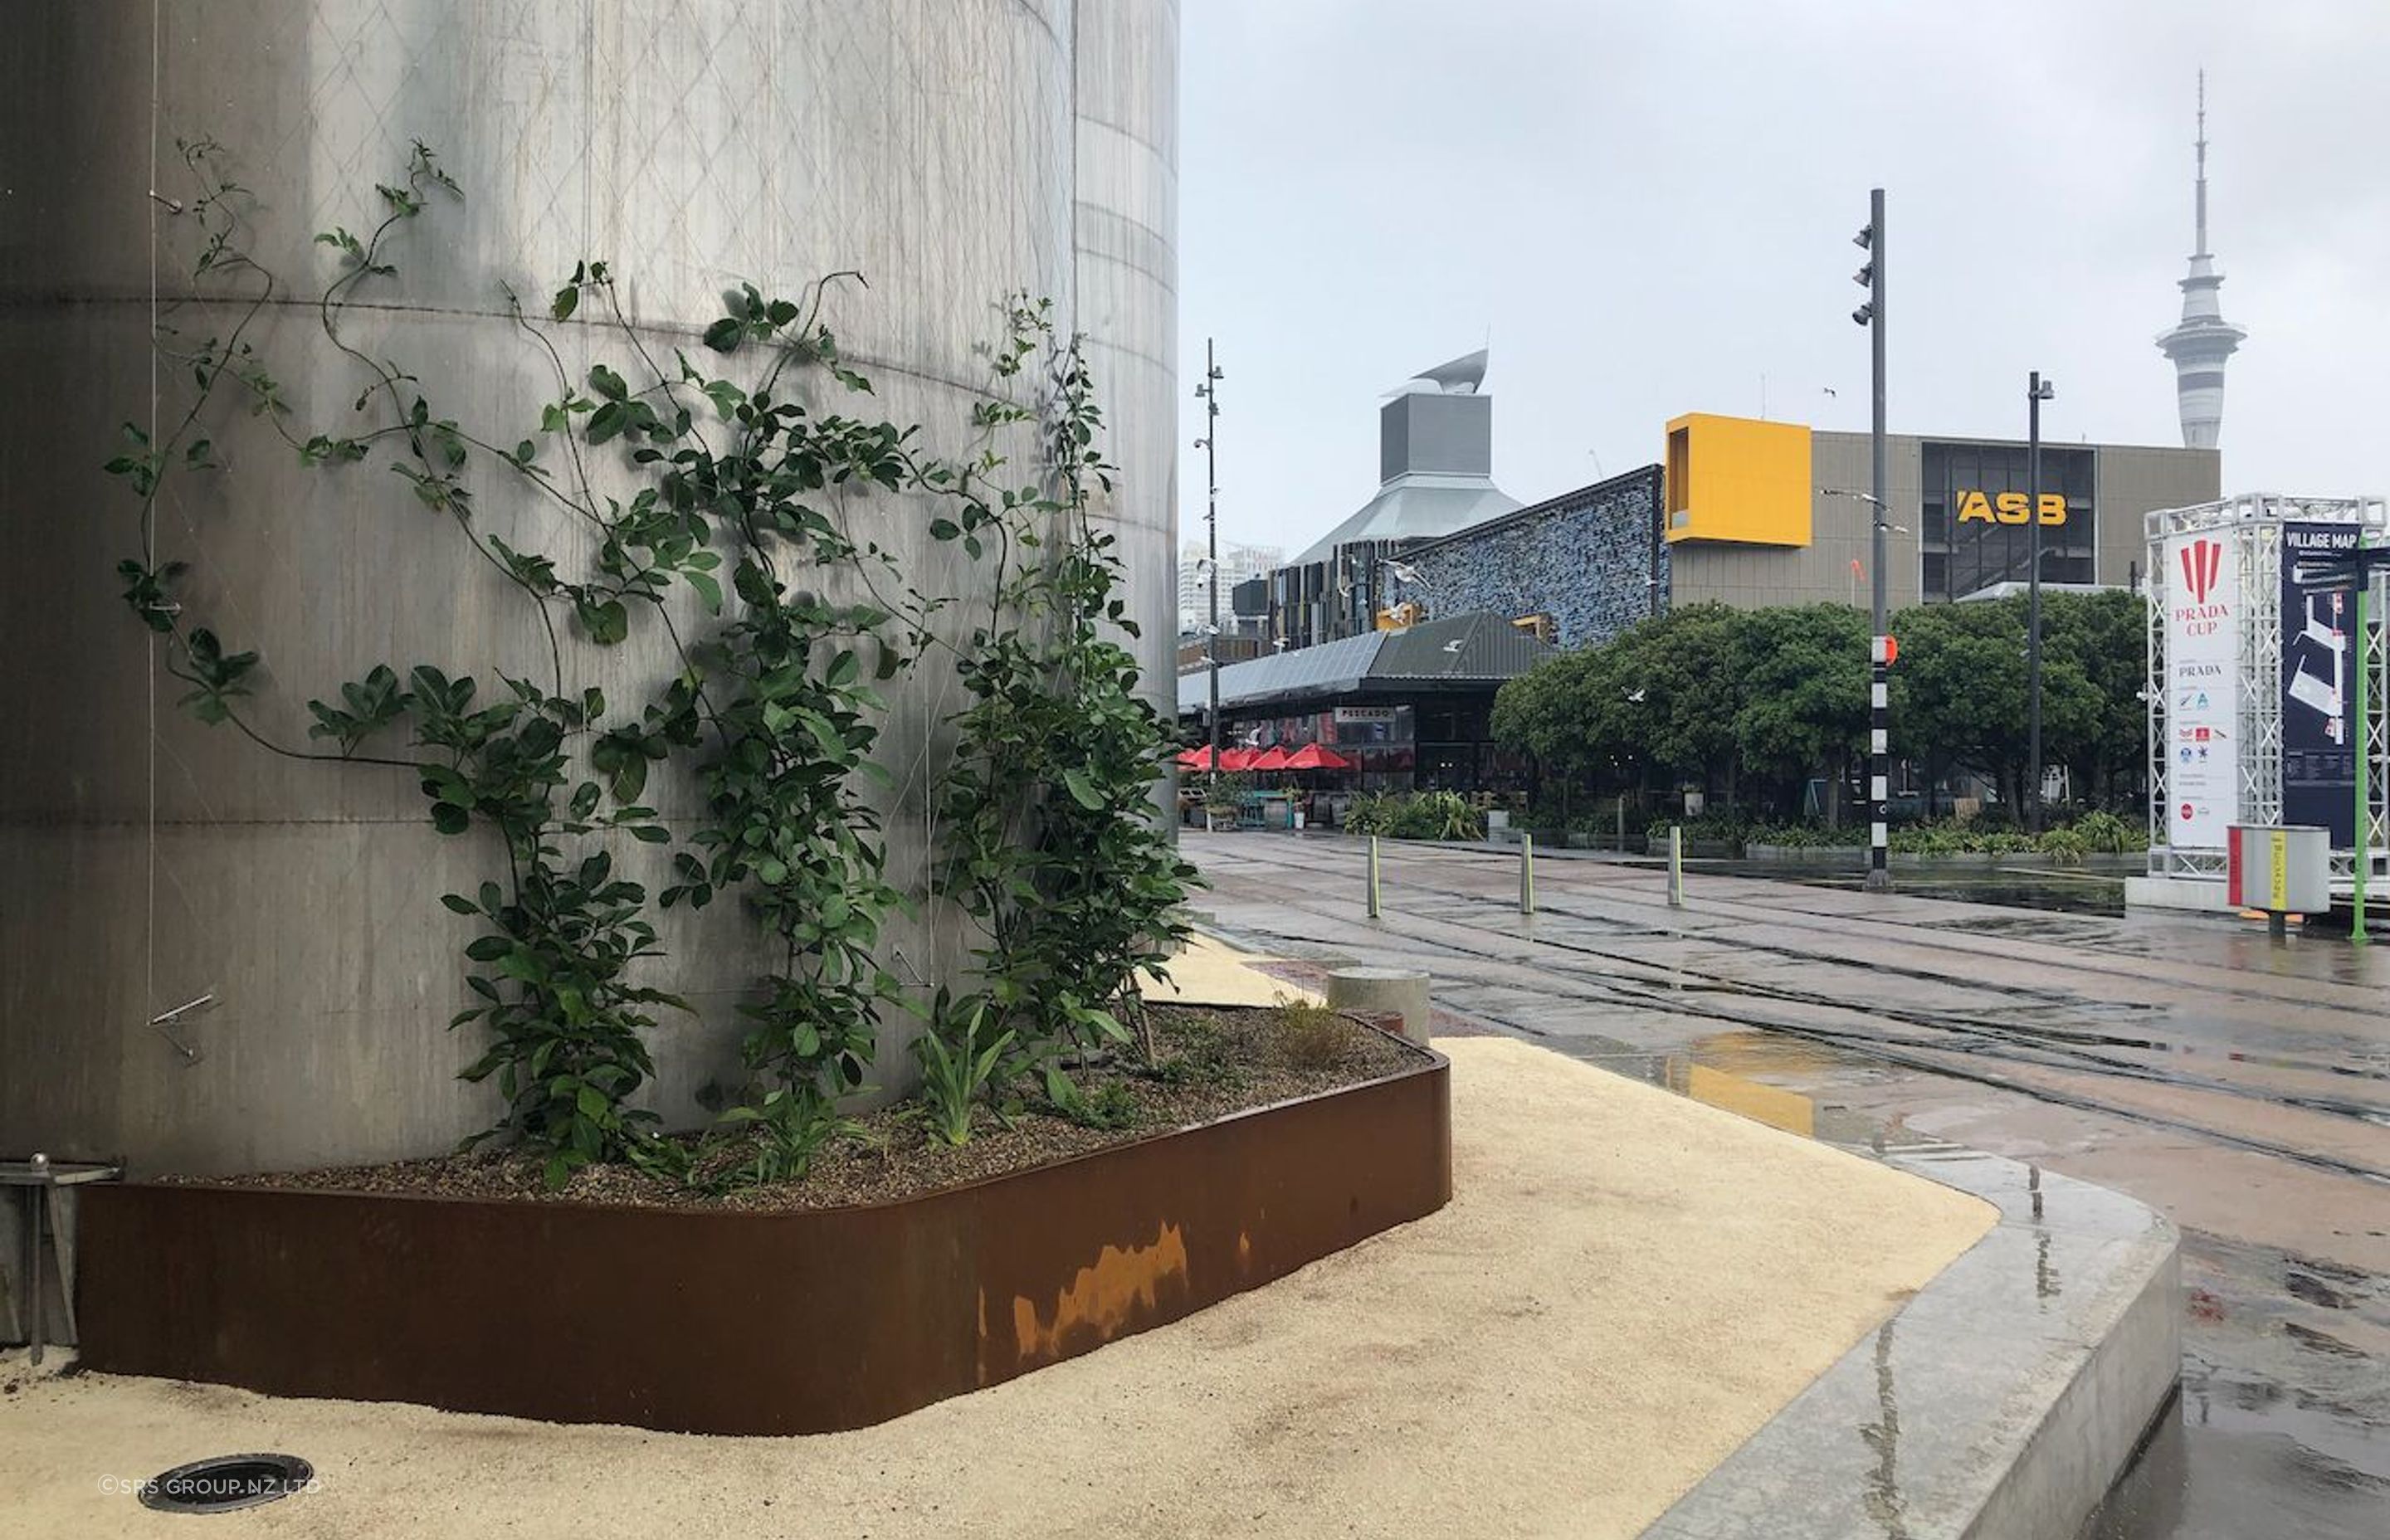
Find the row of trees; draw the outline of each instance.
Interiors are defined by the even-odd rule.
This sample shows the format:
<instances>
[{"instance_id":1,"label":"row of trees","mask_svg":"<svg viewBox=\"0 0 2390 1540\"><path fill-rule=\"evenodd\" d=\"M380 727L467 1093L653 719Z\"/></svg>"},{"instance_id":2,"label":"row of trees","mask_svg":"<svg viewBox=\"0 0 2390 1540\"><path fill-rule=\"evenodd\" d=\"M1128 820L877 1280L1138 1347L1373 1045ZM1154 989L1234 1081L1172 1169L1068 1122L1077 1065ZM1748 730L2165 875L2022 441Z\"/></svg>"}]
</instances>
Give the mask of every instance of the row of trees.
<instances>
[{"instance_id":1,"label":"row of trees","mask_svg":"<svg viewBox=\"0 0 2390 1540\"><path fill-rule=\"evenodd\" d=\"M1842 604L1754 610L1690 606L1638 624L1607 643L1562 654L1503 686L1491 724L1498 743L1533 754L1545 776L1605 791L1720 778L1728 802L1797 814L1806 781L1822 776L1832 791L1829 818L1839 815L1840 790L1865 751L1869 721L1868 616ZM1931 780L1959 771L1991 779L2012 806L2020 802L2029 759L2025 601L2015 599L1911 608L1892 620L1900 655L1893 670L1893 752L1924 767ZM2078 791L2105 805L2127 799L2144 758L2145 602L2135 594L2044 595L2042 691L2044 761L2068 769Z\"/></svg>"}]
</instances>

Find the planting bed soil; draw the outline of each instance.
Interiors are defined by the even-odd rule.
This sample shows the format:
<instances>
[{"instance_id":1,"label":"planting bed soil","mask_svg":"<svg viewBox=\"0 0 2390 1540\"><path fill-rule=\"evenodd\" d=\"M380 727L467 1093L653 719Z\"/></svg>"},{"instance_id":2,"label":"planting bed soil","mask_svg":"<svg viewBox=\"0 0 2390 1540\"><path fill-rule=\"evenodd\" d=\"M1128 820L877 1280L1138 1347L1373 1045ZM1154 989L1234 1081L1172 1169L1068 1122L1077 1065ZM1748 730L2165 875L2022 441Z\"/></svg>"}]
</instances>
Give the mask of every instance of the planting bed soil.
<instances>
[{"instance_id":1,"label":"planting bed soil","mask_svg":"<svg viewBox=\"0 0 2390 1540\"><path fill-rule=\"evenodd\" d=\"M1254 1109L1382 1077L1420 1062L1418 1050L1343 1018L1339 1033L1317 1011L1304 1023L1312 1037L1290 1035L1276 1007L1152 1007L1157 1069L1124 1061L1073 1072L1072 1078L1089 1105L1105 1109L1104 1125L1065 1116L1041 1095L1003 1117L985 1108L975 1116L972 1140L959 1149L935 1142L914 1110L901 1105L856 1117L851 1134L824 1147L806 1176L713 1193L619 1163L585 1166L561 1189L546 1187L539 1159L495 1150L366 1165L206 1178L207 1185L544 1201L790 1211L893 1200L1021 1170ZM751 1154L739 1139L705 1162L708 1173L739 1164Z\"/></svg>"}]
</instances>

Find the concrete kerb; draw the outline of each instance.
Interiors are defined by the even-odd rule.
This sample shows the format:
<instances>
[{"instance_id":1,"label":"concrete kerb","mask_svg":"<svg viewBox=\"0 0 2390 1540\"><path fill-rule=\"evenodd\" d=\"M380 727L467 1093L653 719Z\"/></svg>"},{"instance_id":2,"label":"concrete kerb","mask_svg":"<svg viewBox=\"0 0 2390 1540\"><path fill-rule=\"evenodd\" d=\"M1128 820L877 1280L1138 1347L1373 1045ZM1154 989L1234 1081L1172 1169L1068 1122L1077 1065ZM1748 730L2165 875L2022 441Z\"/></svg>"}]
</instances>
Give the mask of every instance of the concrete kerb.
<instances>
[{"instance_id":1,"label":"concrete kerb","mask_svg":"<svg viewBox=\"0 0 2390 1540\"><path fill-rule=\"evenodd\" d=\"M2126 1468L2152 1419L2171 1400L2181 1363L2178 1234L2167 1220L2127 1196L1979 1152L1943 1149L1882 1154L1889 1164L1993 1201L2001 1213L1994 1229L1843 1357L1644 1533L1649 1540L1715 1540L1763 1533L1780 1540L1882 1533L1981 1540L2075 1534Z\"/></svg>"}]
</instances>

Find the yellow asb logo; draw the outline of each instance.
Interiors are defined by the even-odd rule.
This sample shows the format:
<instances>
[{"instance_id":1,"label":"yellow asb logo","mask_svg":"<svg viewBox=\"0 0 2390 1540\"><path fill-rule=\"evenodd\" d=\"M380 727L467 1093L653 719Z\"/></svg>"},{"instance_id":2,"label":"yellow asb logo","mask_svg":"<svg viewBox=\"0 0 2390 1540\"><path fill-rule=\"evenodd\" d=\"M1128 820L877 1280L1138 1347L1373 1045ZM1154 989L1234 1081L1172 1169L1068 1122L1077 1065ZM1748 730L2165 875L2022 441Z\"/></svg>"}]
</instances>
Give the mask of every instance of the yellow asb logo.
<instances>
[{"instance_id":1,"label":"yellow asb logo","mask_svg":"<svg viewBox=\"0 0 2390 1540\"><path fill-rule=\"evenodd\" d=\"M1989 495L1981 491L1962 492L1957 519L1961 523L1972 520L2008 524L2028 523L2030 504L2027 494L2011 491ZM2063 525L2067 520L2067 503L2063 494L2045 493L2038 497L2038 522L2049 527Z\"/></svg>"}]
</instances>

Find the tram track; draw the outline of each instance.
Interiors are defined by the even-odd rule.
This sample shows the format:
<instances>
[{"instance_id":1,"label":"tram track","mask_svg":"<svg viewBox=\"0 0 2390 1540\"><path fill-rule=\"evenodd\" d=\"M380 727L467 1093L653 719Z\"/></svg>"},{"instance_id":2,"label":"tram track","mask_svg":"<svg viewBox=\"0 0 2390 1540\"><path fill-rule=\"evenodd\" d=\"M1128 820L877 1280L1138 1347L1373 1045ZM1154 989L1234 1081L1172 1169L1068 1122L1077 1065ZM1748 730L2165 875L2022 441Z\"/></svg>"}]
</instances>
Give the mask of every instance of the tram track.
<instances>
[{"instance_id":1,"label":"tram track","mask_svg":"<svg viewBox=\"0 0 2390 1540\"><path fill-rule=\"evenodd\" d=\"M2356 1179L2390 1185L2390 1171L2315 1149L2001 1072L1983 1061L2003 1061L2022 1069L2156 1084L2268 1104L2371 1128L2390 1124L2390 1109L2371 1102L2311 1096L2137 1064L2097 1050L2101 1046L2166 1050L2153 1040L2088 1034L1916 1006L1855 1004L1847 996L1741 978L1705 967L1652 960L1580 939L1522 932L1514 907L1496 895L1396 876L1385 885L1451 900L1466 907L1457 914L1390 914L1374 923L1421 946L1490 965L1537 968L1545 991L1588 1004L1644 1009L1806 1040L1861 1057L2180 1133ZM1998 984L1920 968L1889 969L1825 952L1656 927L1638 934L1666 935L1830 967L1900 975L1947 987L2002 994L2067 1006L2075 999L2060 992ZM1790 1020L1767 1006L1858 1016L1911 1029L1896 1037L1873 1029ZM1349 924L1350 905L1279 892L1271 902L1338 924ZM1350 878L1350 866L1275 858L1255 871L1298 871ZM1544 901L1537 912L1594 925L1617 924L1611 917ZM1259 929L1278 940L1331 948L1351 946L1351 939ZM1587 981L1582 965L1537 966L1537 951L1601 964L1603 976ZM2273 1067L2323 1073L2335 1066L2268 1056ZM1507 943L1511 950L1469 944L1448 933L1456 930ZM1551 1035L1480 1009L1494 1023L1538 1036ZM1694 997L1725 995L1737 1002L1732 1009ZM1507 916L1499 925L1471 914L1480 908ZM1439 853L1445 865L1475 853ZM1479 979L1480 987L1500 988L1497 980ZM1621 894L1603 897L1641 906ZM2360 1070L2362 1079L2390 1078Z\"/></svg>"},{"instance_id":2,"label":"tram track","mask_svg":"<svg viewBox=\"0 0 2390 1540\"><path fill-rule=\"evenodd\" d=\"M1807 964L1853 969L1941 987L2003 995L2051 1009L2105 1008L2149 1014L2169 1008L2152 1002L2088 1001L2068 991L2003 982L1973 975L1873 959L1861 960L1831 952L1743 937L1728 940L1709 930L1654 925L1634 934L1681 939L1693 944L1717 944ZM2113 1032L2082 1032L2042 1027L2010 1018L1937 1008L1927 1024L2047 1037L2054 1041L2163 1053L2178 1051L2172 1040ZM2390 1083L2390 1050L2384 1051L2382 1068L2279 1054L2242 1056L2241 1061L2265 1067ZM1770 905L1754 905L1742 900L1704 898L1702 918L1744 920L1802 930L1832 929L1829 924L1798 924ZM2273 991L2216 989L2201 982L2202 990L2275 1006L2294 1005L2346 1015L2360 1024L2376 1019L2384 1003L2378 994L2358 1007L2288 999ZM1980 959L1989 955L1981 948L1949 945L1914 925L1886 919L1905 931L1895 944ZM1387 882L1440 896L1510 909L1509 900L1467 889L1435 885L1407 876ZM1546 900L1539 900L1538 911L1599 926L1621 924L1610 916ZM2068 969L2148 984L2148 970L2088 967L2071 955L2062 960ZM1630 889L1604 891L1600 901L1670 914L1664 898L1651 901ZM1473 870L1506 858L1471 852L1441 850L1422 853L1444 864L1473 863ZM1296 869L1317 875L1345 875L1337 866L1273 859L1259 869ZM1888 1006L1875 1008L1890 1013L1915 1008ZM1733 980L1739 987L1762 987L1752 981ZM1606 954L1625 961L1643 962L1622 954ZM1755 907L1758 916L1736 912Z\"/></svg>"},{"instance_id":3,"label":"tram track","mask_svg":"<svg viewBox=\"0 0 2390 1540\"><path fill-rule=\"evenodd\" d=\"M1741 896L1702 895L1698 910L1672 911L1664 893L1622 886L1604 890L1603 901L1654 913L1655 918L1679 913L1815 931L1832 931L1844 917L1792 908L1780 902ZM2182 980L2217 996L2362 1014L2381 1011L2382 993L2360 984L2306 980L2311 988L2332 993L2330 1000L2250 986L2244 971L2209 965L2187 964ZM1987 941L1941 928L1942 922L1920 922L1888 915L1870 921L1900 930L1898 945L1980 959L2010 956L2016 945L2059 950L2058 943L2036 939L2011 940L2007 954ZM1961 982L1980 990L2072 1005L2077 997L2061 992L1969 979L1905 965L1868 963L1870 971L1945 984ZM1406 846L1401 851L1403 865L1431 865L1472 869L1514 866L1516 856L1477 847ZM2068 949L2063 963L2072 970L2144 984L2149 980L2152 962L2091 947ZM1772 952L1799 961L1857 965L1829 953L1763 942L1738 942L1742 950ZM1343 869L1285 858L1275 852L1264 869L1286 868L1348 875ZM1538 866L1539 877L1549 886L1576 861L1548 858ZM1460 894L1467 890L1442 889L1405 877L1399 885ZM1561 912L1549 903L1538 903L1544 912ZM1642 872L1647 868L1630 866L1614 869Z\"/></svg>"}]
</instances>

